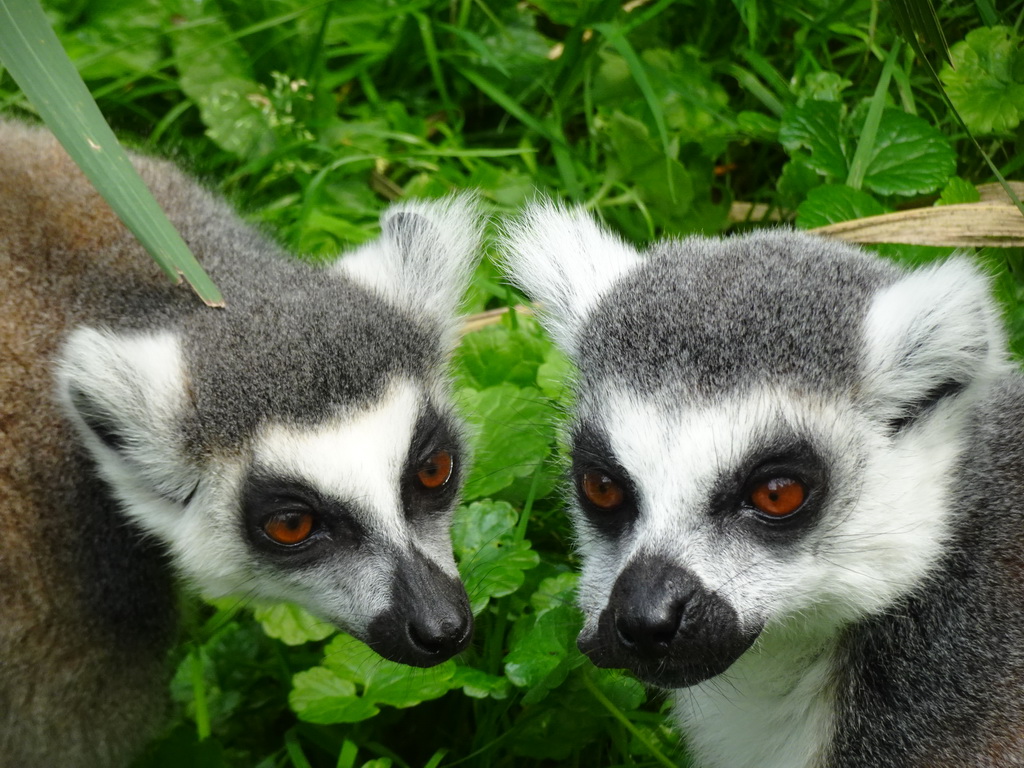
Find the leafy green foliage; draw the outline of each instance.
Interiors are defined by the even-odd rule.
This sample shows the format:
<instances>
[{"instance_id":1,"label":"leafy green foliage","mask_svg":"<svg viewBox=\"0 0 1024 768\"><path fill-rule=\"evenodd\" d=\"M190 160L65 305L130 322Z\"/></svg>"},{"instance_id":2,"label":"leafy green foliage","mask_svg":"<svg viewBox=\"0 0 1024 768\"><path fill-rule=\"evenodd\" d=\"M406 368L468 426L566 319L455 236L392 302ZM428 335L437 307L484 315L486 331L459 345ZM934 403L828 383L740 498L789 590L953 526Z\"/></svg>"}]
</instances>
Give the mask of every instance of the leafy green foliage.
<instances>
[{"instance_id":1,"label":"leafy green foliage","mask_svg":"<svg viewBox=\"0 0 1024 768\"><path fill-rule=\"evenodd\" d=\"M475 187L495 213L508 213L541 191L586 206L632 241L758 225L734 201L808 228L922 204L971 202L990 174L909 47L900 47L885 4L734 0L699 3L544 0L518 4L455 0L260 0L46 0L49 17L109 120L130 142L177 158L205 177L293 250L316 260L376 236L379 211L391 199ZM688 763L684 748L663 717L664 704L624 674L592 667L574 646L582 617L573 602L576 565L559 483L558 428L573 370L530 318L507 314L498 324L465 335L454 363L458 401L471 422L475 458L453 526L453 544L475 613L476 633L470 650L434 670L412 670L382 661L361 644L289 606L259 607L254 615L232 604L194 605L174 659L172 720L137 768L160 766L497 767L550 764L648 767ZM972 130L995 133L987 147L1007 176L1024 168L1019 24L985 5L985 18L968 4L938 10L956 65L942 76ZM1024 353L1024 261L1017 251L984 254L1006 312L1016 354ZM474 313L523 302L485 259L465 304ZM881 246L883 256L917 264L949 251ZM0 73L0 96L8 112L32 111L7 77Z\"/></svg>"},{"instance_id":2,"label":"leafy green foliage","mask_svg":"<svg viewBox=\"0 0 1024 768\"><path fill-rule=\"evenodd\" d=\"M944 205L963 204L977 202L981 199L976 187L966 180L956 177L951 177L943 189L938 200L936 201L936 205Z\"/></svg>"},{"instance_id":3,"label":"leafy green foliage","mask_svg":"<svg viewBox=\"0 0 1024 768\"><path fill-rule=\"evenodd\" d=\"M460 563L460 572L470 598L473 613L478 614L486 607L491 598L503 597L514 593L524 582L524 572L539 565L539 556L530 548L530 542L517 537L518 513L508 502L487 500L461 507L456 513L452 529L453 548Z\"/></svg>"},{"instance_id":4,"label":"leafy green foliage","mask_svg":"<svg viewBox=\"0 0 1024 768\"><path fill-rule=\"evenodd\" d=\"M796 223L799 227L809 229L849 220L878 215L886 212L885 208L869 194L844 185L826 185L812 189L797 209Z\"/></svg>"},{"instance_id":5,"label":"leafy green foliage","mask_svg":"<svg viewBox=\"0 0 1024 768\"><path fill-rule=\"evenodd\" d=\"M980 134L1004 134L1017 128L1024 117L1024 49L1021 38L1012 28L996 26L971 31L964 40L954 45L950 51L952 62L942 68L941 77L950 98L969 128Z\"/></svg>"},{"instance_id":6,"label":"leafy green foliage","mask_svg":"<svg viewBox=\"0 0 1024 768\"><path fill-rule=\"evenodd\" d=\"M453 660L429 669L412 669L404 665L378 658L364 643L341 633L325 647L323 665L296 674L290 700L292 708L303 720L316 723L348 723L361 721L374 716L382 705L405 708L443 696L451 688L456 666Z\"/></svg>"},{"instance_id":7,"label":"leafy green foliage","mask_svg":"<svg viewBox=\"0 0 1024 768\"><path fill-rule=\"evenodd\" d=\"M866 165L862 186L882 197L917 195L936 191L952 176L956 167L954 151L942 134L921 118L896 110L890 109L883 112ZM860 126L856 120L846 115L839 102L813 100L791 109L784 116L778 136L782 145L793 154L794 160L803 164L830 180L842 181L849 173L855 145L854 137L859 134Z\"/></svg>"},{"instance_id":8,"label":"leafy green foliage","mask_svg":"<svg viewBox=\"0 0 1024 768\"><path fill-rule=\"evenodd\" d=\"M288 645L294 646L327 638L334 633L333 627L315 618L297 606L283 603L254 608L253 614L268 636L278 639Z\"/></svg>"}]
</instances>

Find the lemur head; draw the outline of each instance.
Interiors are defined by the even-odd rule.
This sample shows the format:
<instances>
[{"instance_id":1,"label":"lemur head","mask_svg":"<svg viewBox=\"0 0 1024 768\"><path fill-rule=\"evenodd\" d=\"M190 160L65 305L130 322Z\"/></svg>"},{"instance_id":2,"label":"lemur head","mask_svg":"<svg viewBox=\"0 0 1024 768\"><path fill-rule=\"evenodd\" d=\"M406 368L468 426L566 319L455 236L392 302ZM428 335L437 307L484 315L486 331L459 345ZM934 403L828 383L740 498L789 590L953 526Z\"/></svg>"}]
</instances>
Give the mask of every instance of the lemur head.
<instances>
[{"instance_id":1,"label":"lemur head","mask_svg":"<svg viewBox=\"0 0 1024 768\"><path fill-rule=\"evenodd\" d=\"M720 240L699 238L657 243L644 254L603 230L583 211L538 203L507 229L504 248L511 278L540 304L548 329L579 370L572 416L566 436L571 449L570 494L583 565L578 597L586 619L578 645L598 665L627 668L648 682L667 687L690 686L724 672L759 639L770 648L770 637L804 637L817 645L850 622L883 610L926 578L949 533L949 499L957 494L952 469L972 402L1004 367L1004 342L986 278L962 257L911 273L847 245L791 231L767 231Z\"/></svg>"},{"instance_id":2,"label":"lemur head","mask_svg":"<svg viewBox=\"0 0 1024 768\"><path fill-rule=\"evenodd\" d=\"M455 316L479 249L480 218L471 199L455 198L443 202L394 205L382 218L382 237L323 269L278 258L254 259L245 275L234 269L215 275L229 301L225 310L201 309L170 321L156 317L148 329L76 328L59 356L59 393L99 471L128 518L166 546L176 570L203 593L291 600L359 637L387 658L419 666L437 664L467 646L472 628L469 605L455 568L448 531L466 462L462 428L450 404L446 367L456 336Z\"/></svg>"}]
</instances>

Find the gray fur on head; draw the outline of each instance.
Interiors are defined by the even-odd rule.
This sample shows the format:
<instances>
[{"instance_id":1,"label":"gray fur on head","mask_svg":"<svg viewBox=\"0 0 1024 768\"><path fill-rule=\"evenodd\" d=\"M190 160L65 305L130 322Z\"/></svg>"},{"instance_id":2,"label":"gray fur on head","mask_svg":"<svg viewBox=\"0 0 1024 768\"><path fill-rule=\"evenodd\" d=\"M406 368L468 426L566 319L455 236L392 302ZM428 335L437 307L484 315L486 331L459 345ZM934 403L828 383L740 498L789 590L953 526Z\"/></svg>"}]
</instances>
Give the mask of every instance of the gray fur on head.
<instances>
[{"instance_id":1,"label":"gray fur on head","mask_svg":"<svg viewBox=\"0 0 1024 768\"><path fill-rule=\"evenodd\" d=\"M173 303L159 303L156 317L124 311L112 328L82 326L70 334L59 356L59 388L63 401L130 518L168 545L182 574L205 591L218 594L244 589L251 594L292 599L356 632L380 606L350 606L351 618L322 602L323 590L304 587L290 592L263 582L257 556L235 539L237 497L267 440L285 430L295 451L305 436L333 429L339 437L362 416L402 393L389 429L363 439L394 442L395 455L380 455L380 483L394 485L421 413L436 412L455 440L458 433L447 396L446 371L458 306L477 255L482 220L471 196L398 204L382 216L383 235L327 268L291 261L259 241L251 230L230 220L215 231L186 207L182 224L227 298L227 308L215 311ZM380 498L378 508L350 508L370 530L377 515L395 516L398 500ZM450 547L446 542L431 553L453 575ZM292 478L304 459L287 454ZM396 529L394 546L407 547L406 533ZM198 217L201 233L188 227ZM308 475L304 481L316 485L321 479Z\"/></svg>"},{"instance_id":2,"label":"gray fur on head","mask_svg":"<svg viewBox=\"0 0 1024 768\"><path fill-rule=\"evenodd\" d=\"M575 403L566 434L572 454L570 505L583 561L578 598L586 619L578 644L600 666L625 667L652 684L675 689L675 714L702 765L821 768L950 764L1017 764L1024 746L1024 622L1020 613L1022 557L1005 547L1024 538L1016 499L1024 489L1024 383L1006 362L1005 339L986 275L963 256L911 272L845 244L787 230L660 242L641 252L608 233L581 211L539 202L506 229L504 261L513 281L540 302L543 320L578 367ZM970 594L979 595L973 624L963 612ZM990 710L978 705L979 695L1000 703Z\"/></svg>"}]
</instances>

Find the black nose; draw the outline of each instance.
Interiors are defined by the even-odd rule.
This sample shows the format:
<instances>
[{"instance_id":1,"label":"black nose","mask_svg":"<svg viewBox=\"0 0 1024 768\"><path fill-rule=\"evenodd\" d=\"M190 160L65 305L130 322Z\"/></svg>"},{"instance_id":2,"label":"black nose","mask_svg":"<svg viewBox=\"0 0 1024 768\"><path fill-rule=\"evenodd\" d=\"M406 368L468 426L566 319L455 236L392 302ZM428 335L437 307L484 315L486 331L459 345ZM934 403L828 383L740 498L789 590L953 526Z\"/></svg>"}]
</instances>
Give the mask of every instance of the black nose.
<instances>
[{"instance_id":1,"label":"black nose","mask_svg":"<svg viewBox=\"0 0 1024 768\"><path fill-rule=\"evenodd\" d=\"M441 661L448 659L466 648L471 636L471 617L468 611L454 610L445 615L434 612L424 615L414 615L407 625L407 633L410 644L422 654L424 658L437 658Z\"/></svg>"},{"instance_id":2,"label":"black nose","mask_svg":"<svg viewBox=\"0 0 1024 768\"><path fill-rule=\"evenodd\" d=\"M371 622L363 639L382 656L393 661L420 667L430 667L441 663L465 649L471 640L473 621L468 598L461 582L443 571L436 563L416 551L397 561L389 597L389 607Z\"/></svg>"},{"instance_id":3,"label":"black nose","mask_svg":"<svg viewBox=\"0 0 1024 768\"><path fill-rule=\"evenodd\" d=\"M668 599L654 604L649 603L622 605L614 614L614 627L619 641L624 647L641 656L657 657L667 655L679 630L686 603L675 599Z\"/></svg>"},{"instance_id":4,"label":"black nose","mask_svg":"<svg viewBox=\"0 0 1024 768\"><path fill-rule=\"evenodd\" d=\"M628 669L645 681L666 687L680 687L696 683L721 673L748 649L760 631L759 627L746 630L740 623L738 614L725 598L710 589L690 570L663 556L645 555L636 558L626 566L615 582L607 606L592 629L581 634L577 645L597 666Z\"/></svg>"}]
</instances>

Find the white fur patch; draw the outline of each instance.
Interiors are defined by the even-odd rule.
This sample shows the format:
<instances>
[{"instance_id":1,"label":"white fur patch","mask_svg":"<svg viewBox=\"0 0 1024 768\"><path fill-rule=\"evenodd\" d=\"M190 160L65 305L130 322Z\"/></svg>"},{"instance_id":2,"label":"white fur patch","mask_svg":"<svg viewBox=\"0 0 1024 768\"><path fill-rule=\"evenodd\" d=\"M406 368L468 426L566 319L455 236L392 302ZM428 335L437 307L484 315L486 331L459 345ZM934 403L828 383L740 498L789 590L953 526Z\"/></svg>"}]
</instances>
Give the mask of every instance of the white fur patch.
<instances>
[{"instance_id":1,"label":"white fur patch","mask_svg":"<svg viewBox=\"0 0 1024 768\"><path fill-rule=\"evenodd\" d=\"M144 495L159 494L183 499L198 479L197 470L183 462L176 432L177 420L185 406L185 367L177 337L171 332L123 334L82 327L70 334L59 355L57 371L58 396L98 465L100 472L114 488ZM113 451L86 423L91 418L97 418L111 426L122 447Z\"/></svg>"},{"instance_id":2,"label":"white fur patch","mask_svg":"<svg viewBox=\"0 0 1024 768\"><path fill-rule=\"evenodd\" d=\"M673 714L689 736L689 744L703 768L812 768L819 765L833 731L832 680L833 647L807 629L809 622L796 621L791 629L776 631L771 639L762 638L723 675L695 686L675 692Z\"/></svg>"},{"instance_id":3,"label":"white fur patch","mask_svg":"<svg viewBox=\"0 0 1024 768\"><path fill-rule=\"evenodd\" d=\"M420 389L409 382L400 382L369 408L342 415L313 430L280 425L269 428L259 437L254 450L254 463L274 474L303 480L326 496L357 503L359 508L369 513L363 523L400 548L407 545L408 530L405 524L400 497L400 480L419 413Z\"/></svg>"},{"instance_id":4,"label":"white fur patch","mask_svg":"<svg viewBox=\"0 0 1024 768\"><path fill-rule=\"evenodd\" d=\"M635 249L616 235L601 227L589 213L578 207L567 208L553 201L542 201L528 206L519 219L507 223L500 243L503 264L512 282L539 303L546 318L545 325L558 345L571 354L575 350L577 330L591 309L616 281L642 263L642 258Z\"/></svg>"},{"instance_id":5,"label":"white fur patch","mask_svg":"<svg viewBox=\"0 0 1024 768\"><path fill-rule=\"evenodd\" d=\"M415 316L428 317L445 329L445 341L453 347L457 339L457 313L480 253L484 218L476 198L470 194L460 194L437 200L407 200L390 206L381 217L382 233L379 238L342 257L333 268L374 291L391 303Z\"/></svg>"},{"instance_id":6,"label":"white fur patch","mask_svg":"<svg viewBox=\"0 0 1024 768\"><path fill-rule=\"evenodd\" d=\"M920 399L935 387L949 380L967 382L981 377L989 380L1006 370L1005 351L1006 343L997 308L991 297L989 279L966 258L955 258L942 263L916 271L879 293L873 301L863 327L866 347L864 362L865 388L872 398L869 408L884 420L896 420L904 415L903 406Z\"/></svg>"}]
</instances>

